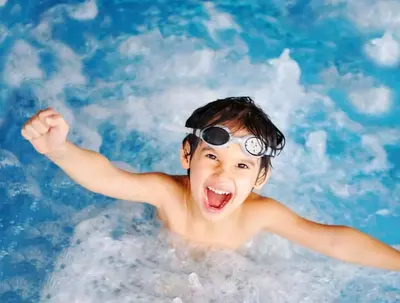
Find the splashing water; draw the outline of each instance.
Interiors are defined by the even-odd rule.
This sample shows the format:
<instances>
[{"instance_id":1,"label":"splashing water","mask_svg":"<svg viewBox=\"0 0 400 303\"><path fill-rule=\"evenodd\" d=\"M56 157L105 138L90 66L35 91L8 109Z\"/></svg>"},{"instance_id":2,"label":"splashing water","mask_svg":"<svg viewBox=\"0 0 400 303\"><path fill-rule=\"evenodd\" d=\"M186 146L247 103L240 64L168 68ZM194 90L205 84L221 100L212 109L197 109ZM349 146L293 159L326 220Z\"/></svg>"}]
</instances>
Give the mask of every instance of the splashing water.
<instances>
[{"instance_id":1,"label":"splashing water","mask_svg":"<svg viewBox=\"0 0 400 303\"><path fill-rule=\"evenodd\" d=\"M0 86L0 237L0 302L358 302L395 302L400 300L400 274L359 267L319 256L276 236L260 234L238 252L205 251L185 245L177 236L169 234L158 224L151 209L144 205L112 200L83 190L28 145L18 134L22 123L38 109L50 106L63 113L71 126L70 140L84 147L99 151L128 170L145 171L155 170L184 174L179 166L178 152L181 135L158 127L164 123L182 125L193 110L207 102L228 96L251 95L289 139L285 150L275 161L271 180L261 193L276 198L305 217L326 223L350 225L392 245L400 244L400 170L399 77L398 68L400 41L400 7L396 1L326 1L225 1L220 4L172 1L49 1L33 3L0 0L0 48L2 68Z\"/></svg>"}]
</instances>

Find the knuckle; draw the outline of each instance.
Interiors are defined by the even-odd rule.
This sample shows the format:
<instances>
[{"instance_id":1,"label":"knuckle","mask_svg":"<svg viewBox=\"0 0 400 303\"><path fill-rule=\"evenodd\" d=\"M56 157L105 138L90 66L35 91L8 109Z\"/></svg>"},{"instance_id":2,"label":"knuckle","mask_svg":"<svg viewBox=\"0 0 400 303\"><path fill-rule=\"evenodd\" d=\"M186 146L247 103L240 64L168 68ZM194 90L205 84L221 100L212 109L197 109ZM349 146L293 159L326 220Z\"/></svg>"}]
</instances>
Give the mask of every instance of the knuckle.
<instances>
[{"instance_id":1,"label":"knuckle","mask_svg":"<svg viewBox=\"0 0 400 303\"><path fill-rule=\"evenodd\" d=\"M38 118L34 118L31 123L32 126L34 127L38 127L40 124L40 122Z\"/></svg>"}]
</instances>

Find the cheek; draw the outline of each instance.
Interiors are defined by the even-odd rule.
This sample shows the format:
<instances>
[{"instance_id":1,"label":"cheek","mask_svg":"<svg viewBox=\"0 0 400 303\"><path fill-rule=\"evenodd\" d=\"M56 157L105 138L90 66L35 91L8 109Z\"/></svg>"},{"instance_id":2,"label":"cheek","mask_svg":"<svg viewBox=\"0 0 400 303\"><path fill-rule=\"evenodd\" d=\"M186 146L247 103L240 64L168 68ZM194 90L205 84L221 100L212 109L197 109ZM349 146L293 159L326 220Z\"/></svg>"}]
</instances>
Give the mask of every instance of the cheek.
<instances>
[{"instance_id":1,"label":"cheek","mask_svg":"<svg viewBox=\"0 0 400 303\"><path fill-rule=\"evenodd\" d=\"M251 174L249 174L247 175L236 179L236 184L239 190L238 193L241 196L245 196L249 194L251 192L255 185L257 175Z\"/></svg>"},{"instance_id":2,"label":"cheek","mask_svg":"<svg viewBox=\"0 0 400 303\"><path fill-rule=\"evenodd\" d=\"M202 165L201 161L198 161L194 163L193 162L190 168L190 174L191 182L194 184L201 186L209 174L209 170L207 166L206 165Z\"/></svg>"},{"instance_id":3,"label":"cheek","mask_svg":"<svg viewBox=\"0 0 400 303\"><path fill-rule=\"evenodd\" d=\"M193 161L191 165L191 170L193 170L194 171L196 175L202 176L203 175L207 175L212 169L211 163L205 159L199 158L201 159L194 159L197 161Z\"/></svg>"}]
</instances>

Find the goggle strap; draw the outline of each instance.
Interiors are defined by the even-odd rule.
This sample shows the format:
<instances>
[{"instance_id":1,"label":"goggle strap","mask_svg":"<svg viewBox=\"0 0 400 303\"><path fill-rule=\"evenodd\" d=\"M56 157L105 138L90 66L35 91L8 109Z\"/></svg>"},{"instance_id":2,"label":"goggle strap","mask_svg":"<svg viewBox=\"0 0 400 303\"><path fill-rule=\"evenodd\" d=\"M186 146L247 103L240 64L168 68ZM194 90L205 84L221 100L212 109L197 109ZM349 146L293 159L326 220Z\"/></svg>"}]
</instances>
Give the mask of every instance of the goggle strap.
<instances>
[{"instance_id":1,"label":"goggle strap","mask_svg":"<svg viewBox=\"0 0 400 303\"><path fill-rule=\"evenodd\" d=\"M194 130L196 132L194 133L197 137L197 132L199 133L201 132L197 129L189 128L190 127L185 127L169 124L162 124L162 127L165 129L176 132L189 134L193 134Z\"/></svg>"}]
</instances>

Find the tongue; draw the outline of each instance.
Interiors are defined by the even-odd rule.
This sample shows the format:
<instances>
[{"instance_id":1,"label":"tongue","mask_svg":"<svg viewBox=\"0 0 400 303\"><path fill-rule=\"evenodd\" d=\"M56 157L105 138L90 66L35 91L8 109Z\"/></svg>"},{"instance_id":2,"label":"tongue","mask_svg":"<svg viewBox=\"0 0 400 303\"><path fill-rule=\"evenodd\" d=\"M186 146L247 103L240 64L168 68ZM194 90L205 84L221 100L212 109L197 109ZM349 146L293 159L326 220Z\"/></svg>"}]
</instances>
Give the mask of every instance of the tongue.
<instances>
[{"instance_id":1,"label":"tongue","mask_svg":"<svg viewBox=\"0 0 400 303\"><path fill-rule=\"evenodd\" d=\"M207 192L208 202L210 206L217 208L221 207L221 205L225 202L228 197L228 195L220 194L218 194L208 189L207 188Z\"/></svg>"}]
</instances>

